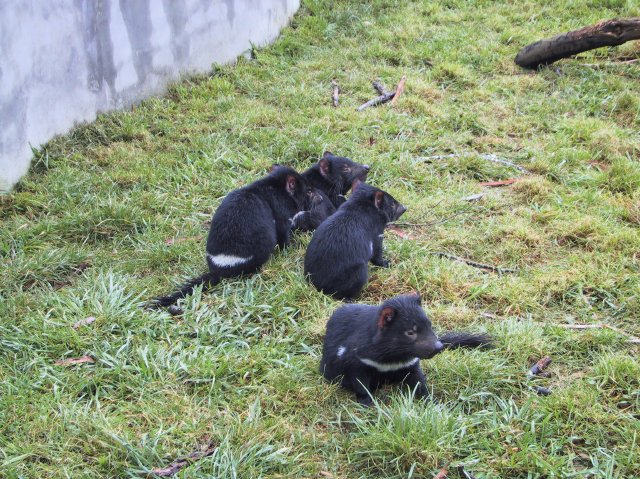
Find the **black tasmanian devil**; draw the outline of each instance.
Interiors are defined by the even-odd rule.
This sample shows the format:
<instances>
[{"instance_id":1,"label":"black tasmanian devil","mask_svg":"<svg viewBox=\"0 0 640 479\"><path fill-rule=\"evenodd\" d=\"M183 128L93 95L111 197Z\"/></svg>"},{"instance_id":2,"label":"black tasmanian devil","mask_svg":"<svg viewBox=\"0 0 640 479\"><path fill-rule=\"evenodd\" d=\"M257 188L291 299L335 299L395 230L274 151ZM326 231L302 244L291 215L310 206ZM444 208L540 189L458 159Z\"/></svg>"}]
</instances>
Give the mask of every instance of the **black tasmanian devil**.
<instances>
[{"instance_id":1,"label":"black tasmanian devil","mask_svg":"<svg viewBox=\"0 0 640 479\"><path fill-rule=\"evenodd\" d=\"M431 323L421 306L421 300L418 294L397 296L384 302L379 306L348 304L337 309L327 323L320 371L328 381L339 381L343 387L353 391L359 404L368 405L372 403L371 394L382 384L400 382L415 392L416 396L423 397L428 395L425 377L420 365L420 359L429 359L446 348L490 346L492 340L485 334L447 333L437 338Z\"/></svg>"},{"instance_id":2,"label":"black tasmanian devil","mask_svg":"<svg viewBox=\"0 0 640 479\"><path fill-rule=\"evenodd\" d=\"M302 175L309 185L325 192L336 209L347 199L344 197L351 188L354 181L358 180L364 182L370 169L368 165L355 162L348 158L334 155L330 151L325 151L321 159L311 167L302 173Z\"/></svg>"},{"instance_id":3,"label":"black tasmanian devil","mask_svg":"<svg viewBox=\"0 0 640 479\"><path fill-rule=\"evenodd\" d=\"M246 186L231 192L223 200L213 216L206 246L206 260L210 271L189 281L172 294L154 299L152 304L159 306L166 306L191 293L195 287L202 284L205 289L217 284L221 279L257 272L266 262L277 244L281 249L289 245L292 217L303 208L306 196L314 193L300 174L287 166L280 166L271 171L269 175Z\"/></svg>"},{"instance_id":4,"label":"black tasmanian devil","mask_svg":"<svg viewBox=\"0 0 640 479\"><path fill-rule=\"evenodd\" d=\"M307 196L304 206L304 210L296 214L292 219L292 228L301 231L314 231L319 225L336 211L336 209L326 194L321 189L313 188L313 193Z\"/></svg>"},{"instance_id":5,"label":"black tasmanian devil","mask_svg":"<svg viewBox=\"0 0 640 479\"><path fill-rule=\"evenodd\" d=\"M363 183L356 184L350 199L341 206L338 211L321 224L315 232L306 252L304 264L304 271L313 285L319 290L340 299L354 297L362 290L368 279L368 262L378 266L388 267L388 261L383 258L383 231L388 222L397 220L407 209L387 193L379 189Z\"/></svg>"}]
</instances>

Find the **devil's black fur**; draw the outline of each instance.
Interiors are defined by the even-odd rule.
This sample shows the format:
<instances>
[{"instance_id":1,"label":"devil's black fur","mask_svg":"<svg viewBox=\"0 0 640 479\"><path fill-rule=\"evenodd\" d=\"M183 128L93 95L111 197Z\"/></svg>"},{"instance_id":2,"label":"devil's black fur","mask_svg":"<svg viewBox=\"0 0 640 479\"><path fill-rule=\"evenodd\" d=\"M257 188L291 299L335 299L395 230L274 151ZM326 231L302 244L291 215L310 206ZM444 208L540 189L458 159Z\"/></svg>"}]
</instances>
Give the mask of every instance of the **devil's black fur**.
<instances>
[{"instance_id":1,"label":"devil's black fur","mask_svg":"<svg viewBox=\"0 0 640 479\"><path fill-rule=\"evenodd\" d=\"M420 359L429 359L446 348L465 347L471 348L489 346L492 342L486 334L448 333L437 338L430 320L422 308L419 294L395 296L378 306L350 304L338 308L328 321L321 362L320 371L328 381L339 381L342 386L353 391L361 404L369 406L372 402L371 395L381 384L401 382L415 392L416 396L423 397L428 395L425 377L420 365Z\"/></svg>"},{"instance_id":2,"label":"devil's black fur","mask_svg":"<svg viewBox=\"0 0 640 479\"><path fill-rule=\"evenodd\" d=\"M279 166L267 176L244 187L231 192L223 200L213 216L206 246L206 256L209 272L189 281L173 294L155 299L153 303L158 306L166 306L191 293L196 286L201 285L206 288L210 288L222 279L257 272L269 258L276 245L282 248L288 246L292 221L292 217L303 208L305 198L309 191L306 181L294 170L285 166Z\"/></svg>"},{"instance_id":3,"label":"devil's black fur","mask_svg":"<svg viewBox=\"0 0 640 479\"><path fill-rule=\"evenodd\" d=\"M368 262L378 266L388 266L388 262L383 257L383 245L382 236L386 224L399 218L407 209L387 193L377 188L361 183L356 188L349 200L345 203L316 230L305 255L304 272L316 288L337 298L353 298L361 291L368 279Z\"/></svg>"},{"instance_id":4,"label":"devil's black fur","mask_svg":"<svg viewBox=\"0 0 640 479\"><path fill-rule=\"evenodd\" d=\"M351 188L353 183L357 180L363 182L365 181L369 170L369 166L355 162L348 158L336 156L329 151L325 151L322 158L314 165L302 173L302 175L310 186L320 190L326 194L336 209L346 200L344 196Z\"/></svg>"}]
</instances>

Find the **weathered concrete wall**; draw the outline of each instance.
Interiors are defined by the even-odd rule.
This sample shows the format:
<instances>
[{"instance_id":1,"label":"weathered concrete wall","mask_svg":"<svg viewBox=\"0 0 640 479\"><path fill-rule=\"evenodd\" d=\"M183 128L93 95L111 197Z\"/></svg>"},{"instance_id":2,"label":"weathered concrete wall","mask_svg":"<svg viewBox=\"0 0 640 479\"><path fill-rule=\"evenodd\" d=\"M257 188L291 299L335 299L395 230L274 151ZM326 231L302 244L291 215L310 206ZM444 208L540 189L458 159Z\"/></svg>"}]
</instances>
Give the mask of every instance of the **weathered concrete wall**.
<instances>
[{"instance_id":1,"label":"weathered concrete wall","mask_svg":"<svg viewBox=\"0 0 640 479\"><path fill-rule=\"evenodd\" d=\"M182 73L209 70L212 64L232 61L252 44L263 45L273 40L300 5L298 0L0 0L0 190L7 190L27 171L32 155L30 145L39 146L55 135L66 132L77 123L95 119L97 112L126 107L138 100L159 93Z\"/></svg>"}]
</instances>

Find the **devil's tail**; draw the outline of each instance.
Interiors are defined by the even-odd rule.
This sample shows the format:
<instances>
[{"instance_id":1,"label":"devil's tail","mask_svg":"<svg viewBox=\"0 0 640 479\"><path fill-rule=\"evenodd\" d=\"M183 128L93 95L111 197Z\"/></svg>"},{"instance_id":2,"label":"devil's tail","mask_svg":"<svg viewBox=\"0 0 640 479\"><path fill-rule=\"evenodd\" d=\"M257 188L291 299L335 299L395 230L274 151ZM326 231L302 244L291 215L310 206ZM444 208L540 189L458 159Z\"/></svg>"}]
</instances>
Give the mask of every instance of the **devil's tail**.
<instances>
[{"instance_id":1,"label":"devil's tail","mask_svg":"<svg viewBox=\"0 0 640 479\"><path fill-rule=\"evenodd\" d=\"M476 334L460 332L448 332L439 336L438 340L443 343L445 349L466 348L487 348L492 346L493 342L491 336L484 334Z\"/></svg>"},{"instance_id":2,"label":"devil's tail","mask_svg":"<svg viewBox=\"0 0 640 479\"><path fill-rule=\"evenodd\" d=\"M222 278L218 272L209 272L188 281L176 291L169 295L156 298L150 301L149 306L152 307L166 307L174 304L177 300L186 296L192 292L198 285L203 285L203 291L206 291L220 282Z\"/></svg>"}]
</instances>

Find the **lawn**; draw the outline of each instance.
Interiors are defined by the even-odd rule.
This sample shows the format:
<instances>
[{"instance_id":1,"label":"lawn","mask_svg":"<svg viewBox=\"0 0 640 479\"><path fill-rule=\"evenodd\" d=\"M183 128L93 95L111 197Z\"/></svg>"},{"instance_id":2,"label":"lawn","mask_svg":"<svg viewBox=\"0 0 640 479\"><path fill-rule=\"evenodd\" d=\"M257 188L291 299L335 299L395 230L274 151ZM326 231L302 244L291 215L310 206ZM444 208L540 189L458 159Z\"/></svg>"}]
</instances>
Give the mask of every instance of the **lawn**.
<instances>
[{"instance_id":1,"label":"lawn","mask_svg":"<svg viewBox=\"0 0 640 479\"><path fill-rule=\"evenodd\" d=\"M585 1L306 1L278 41L231 66L215 66L211 73L177 82L164 97L149 99L130 111L107 114L40 148L29 173L0 206L0 478L77 478L142 477L211 443L215 453L182 469L177 477L432 478L444 465L461 466L478 478L640 478L640 361L628 335L640 336L640 64L619 61L640 57L639 42L587 53L533 73L514 66L515 53L529 42L616 16L640 16L640 6L631 0ZM362 409L351 395L323 381L318 371L325 321L340 303L317 292L303 278L302 261L309 234L297 234L290 249L277 252L259 275L223 282L210 292L188 297L181 317L143 309L140 303L205 270L204 246L209 218L226 193L263 176L274 162L304 169L315 162L325 149L372 166L369 182L385 189L409 208L400 221L420 224L385 233L390 269L375 268L360 301L375 304L390 296L418 290L437 330L488 331L496 340L490 351L448 351L423 363L435 402L414 401L394 387L379 391L374 408ZM389 89L406 74L406 91L397 103L355 112L356 107L375 96L371 81L379 78ZM518 271L499 275L435 254L440 252ZM550 377L528 380L525 372L544 355L551 355ZM530 170L530 174L483 159L489 153ZM479 183L520 177L513 185L490 189ZM95 361L66 367L56 361L87 355ZM331 106L331 79L340 84L340 107ZM602 323L618 328L568 329L565 325ZM550 396L536 395L535 385L551 388ZM94 323L72 327L90 316ZM477 202L465 199L484 192Z\"/></svg>"}]
</instances>

